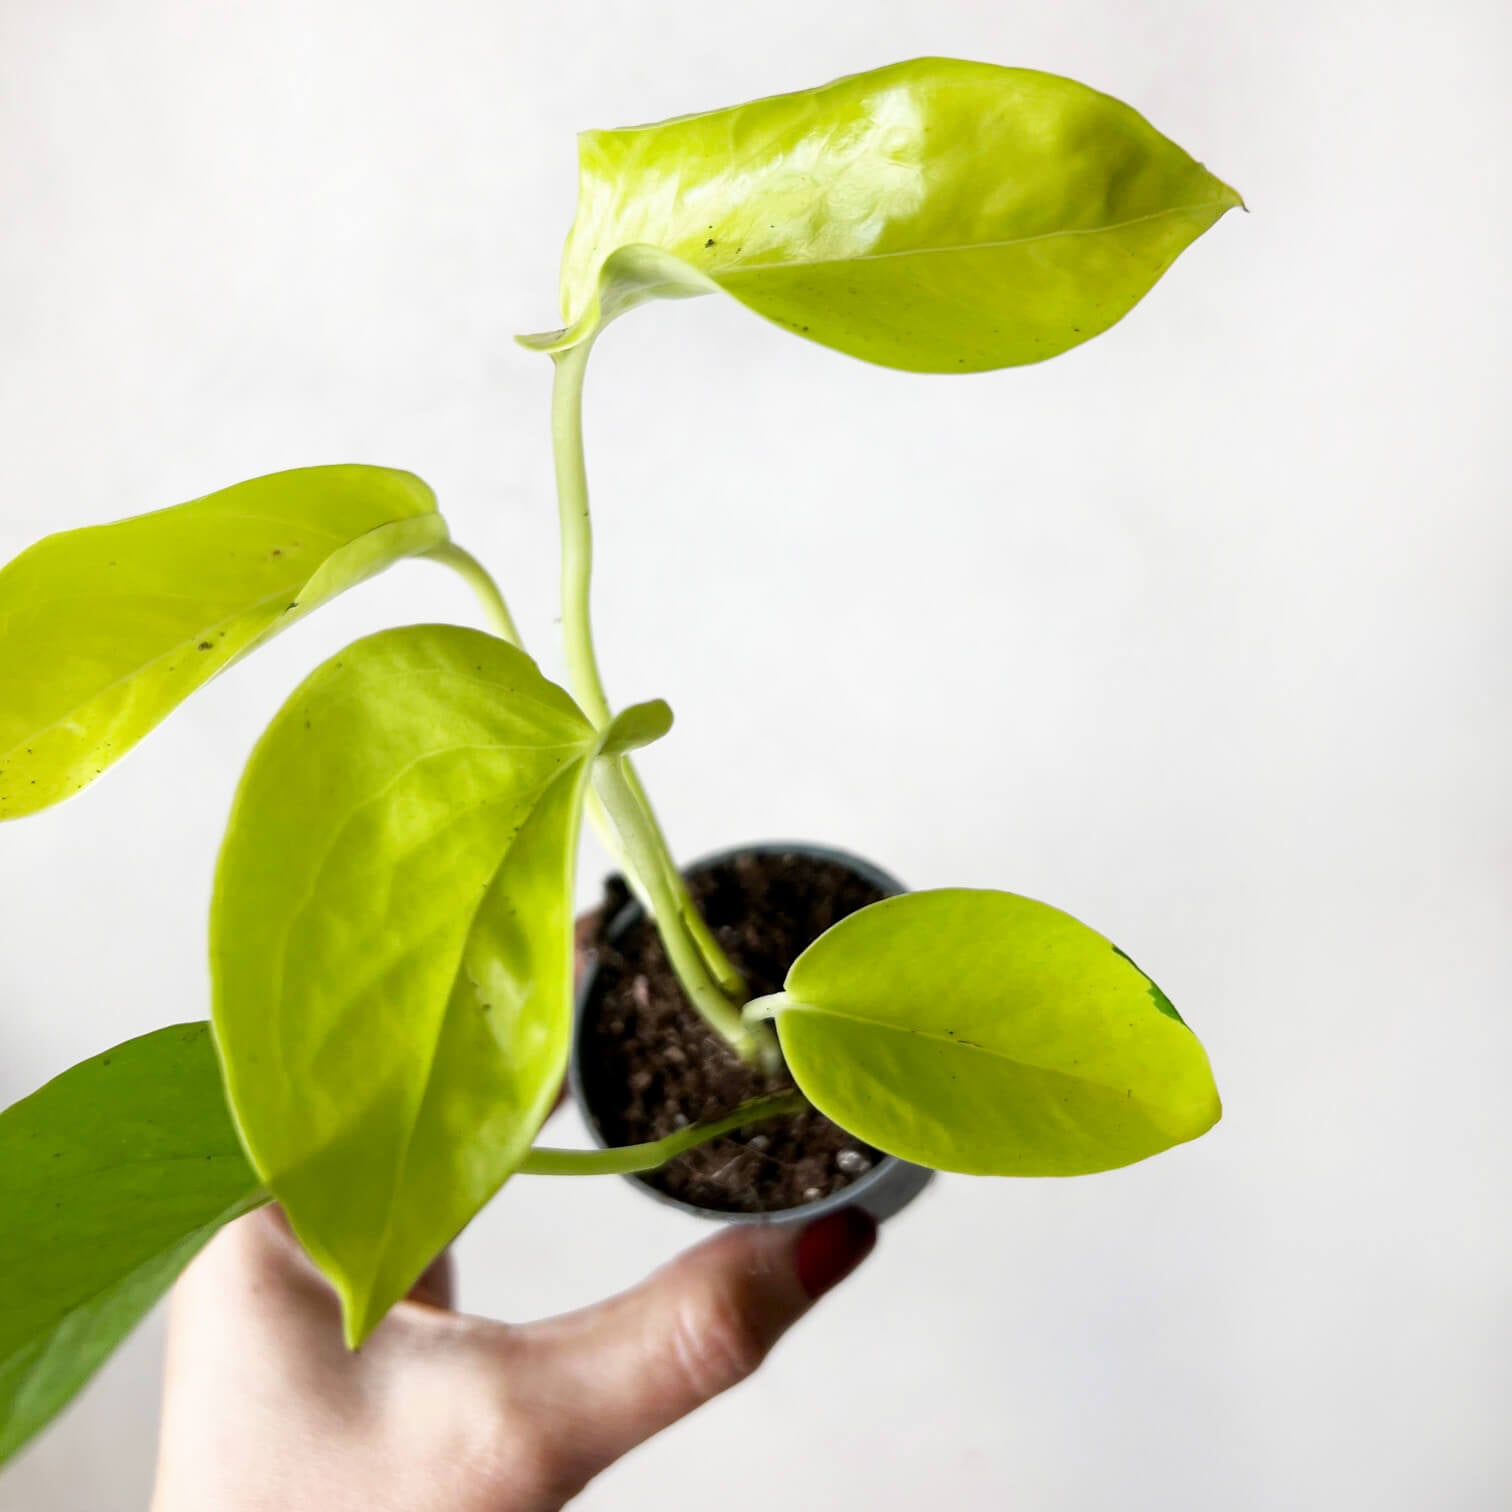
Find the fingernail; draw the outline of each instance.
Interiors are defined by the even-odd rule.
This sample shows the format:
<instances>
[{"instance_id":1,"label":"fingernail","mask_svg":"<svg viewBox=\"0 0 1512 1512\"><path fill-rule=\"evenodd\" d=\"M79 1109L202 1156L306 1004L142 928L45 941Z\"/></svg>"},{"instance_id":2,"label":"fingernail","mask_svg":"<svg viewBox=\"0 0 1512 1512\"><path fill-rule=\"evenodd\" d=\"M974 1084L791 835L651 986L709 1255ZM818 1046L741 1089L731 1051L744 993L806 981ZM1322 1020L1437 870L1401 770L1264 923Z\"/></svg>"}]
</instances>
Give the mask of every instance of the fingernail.
<instances>
[{"instance_id":1,"label":"fingernail","mask_svg":"<svg viewBox=\"0 0 1512 1512\"><path fill-rule=\"evenodd\" d=\"M876 1245L877 1229L875 1220L861 1208L850 1207L816 1220L801 1232L796 1245L795 1264L799 1283L811 1299L817 1299L837 1285L857 1268Z\"/></svg>"}]
</instances>

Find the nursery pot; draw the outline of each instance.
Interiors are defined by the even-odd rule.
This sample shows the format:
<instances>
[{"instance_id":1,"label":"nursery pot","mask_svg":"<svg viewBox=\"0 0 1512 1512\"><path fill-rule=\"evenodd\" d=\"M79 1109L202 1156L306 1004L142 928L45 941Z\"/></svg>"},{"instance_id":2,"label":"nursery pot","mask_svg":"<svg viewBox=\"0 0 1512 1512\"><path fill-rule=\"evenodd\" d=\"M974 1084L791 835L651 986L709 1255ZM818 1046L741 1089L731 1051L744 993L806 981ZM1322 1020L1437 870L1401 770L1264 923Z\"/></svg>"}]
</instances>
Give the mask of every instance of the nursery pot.
<instances>
[{"instance_id":1,"label":"nursery pot","mask_svg":"<svg viewBox=\"0 0 1512 1512\"><path fill-rule=\"evenodd\" d=\"M592 1137L602 1149L661 1137L678 1127L727 1114L742 1100L766 1090L689 1008L669 969L655 932L639 902L629 899L605 918L578 985L570 1086ZM935 1173L866 1146L811 1110L792 1117L770 1119L686 1153L657 1172L622 1177L656 1200L702 1217L737 1223L803 1223L843 1207L860 1207L880 1221L896 1214L920 1193ZM872 864L835 849L796 843L762 843L704 857L685 872L696 903L755 994L777 991L791 959L841 916L871 902L906 891L900 882Z\"/></svg>"}]
</instances>

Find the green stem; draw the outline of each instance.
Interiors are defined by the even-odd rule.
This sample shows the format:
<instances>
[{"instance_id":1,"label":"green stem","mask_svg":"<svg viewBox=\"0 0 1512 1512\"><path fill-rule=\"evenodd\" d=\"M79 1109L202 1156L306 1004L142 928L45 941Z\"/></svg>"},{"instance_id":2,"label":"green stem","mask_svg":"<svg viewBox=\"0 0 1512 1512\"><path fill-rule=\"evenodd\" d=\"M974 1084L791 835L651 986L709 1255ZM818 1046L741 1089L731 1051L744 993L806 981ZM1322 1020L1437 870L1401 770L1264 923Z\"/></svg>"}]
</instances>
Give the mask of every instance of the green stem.
<instances>
[{"instance_id":1,"label":"green stem","mask_svg":"<svg viewBox=\"0 0 1512 1512\"><path fill-rule=\"evenodd\" d=\"M561 593L565 655L571 692L595 726L604 728L611 716L593 644L590 603L593 546L582 430L582 393L586 364L592 345L591 340L554 355L555 371L552 406L552 437L561 530Z\"/></svg>"},{"instance_id":2,"label":"green stem","mask_svg":"<svg viewBox=\"0 0 1512 1512\"><path fill-rule=\"evenodd\" d=\"M582 427L582 392L591 340L556 354L552 409L552 434L562 542L562 596L564 647L570 689L583 711L600 729L610 720L610 707L596 658L591 622L592 533ZM695 908L635 768L627 763L623 770L635 803L637 826L642 835L641 860L654 859L655 867L642 872L634 850L613 846L630 865L632 886L648 905L664 938L680 933L687 936L723 996L743 999L746 985ZM674 908L656 907L657 895L672 897ZM658 873L661 886L653 886L652 872Z\"/></svg>"},{"instance_id":3,"label":"green stem","mask_svg":"<svg viewBox=\"0 0 1512 1512\"><path fill-rule=\"evenodd\" d=\"M747 994L747 985L716 939L691 897L686 881L672 859L669 847L648 795L633 764L627 758L624 765L625 778L643 811L655 841L667 885L676 903L679 918L721 991L736 1001L743 1002Z\"/></svg>"},{"instance_id":4,"label":"green stem","mask_svg":"<svg viewBox=\"0 0 1512 1512\"><path fill-rule=\"evenodd\" d=\"M494 631L521 650L525 648L500 589L480 561L455 543L448 542L426 554L432 559L455 570L476 594ZM587 803L588 817L605 848L624 873L634 895L649 912L650 906L645 891L630 871L618 836L596 793L590 790ZM698 927L706 932L707 928L699 917Z\"/></svg>"},{"instance_id":5,"label":"green stem","mask_svg":"<svg viewBox=\"0 0 1512 1512\"><path fill-rule=\"evenodd\" d=\"M523 650L523 643L501 591L482 563L468 552L454 543L449 542L427 553L430 558L455 570L464 579L480 601L491 627L501 638Z\"/></svg>"},{"instance_id":6,"label":"green stem","mask_svg":"<svg viewBox=\"0 0 1512 1512\"><path fill-rule=\"evenodd\" d=\"M724 994L685 926L657 847L657 835L624 770L624 758L601 758L595 765L595 784L624 845L627 859L646 890L668 957L692 1005L747 1063L770 1072L780 1061L775 1038L765 1025L743 1023L739 1004Z\"/></svg>"},{"instance_id":7,"label":"green stem","mask_svg":"<svg viewBox=\"0 0 1512 1512\"><path fill-rule=\"evenodd\" d=\"M741 1016L748 1024L768 1022L775 1018L782 1009L794 1005L794 1000L784 991L747 1000L743 1007Z\"/></svg>"},{"instance_id":8,"label":"green stem","mask_svg":"<svg viewBox=\"0 0 1512 1512\"><path fill-rule=\"evenodd\" d=\"M432 559L455 570L475 593L494 632L523 651L523 642L500 589L479 559L450 541L426 554ZM731 997L743 998L746 986L686 894L686 883L673 871L674 890L679 897L681 917L722 990ZM596 793L589 792L588 816L602 842L626 876L629 886L643 907L651 909L648 893L630 869L618 837ZM655 826L655 817L637 774L632 769L627 776ZM660 842L665 854L665 839Z\"/></svg>"},{"instance_id":9,"label":"green stem","mask_svg":"<svg viewBox=\"0 0 1512 1512\"><path fill-rule=\"evenodd\" d=\"M553 404L553 433L562 516L564 621L570 677L577 700L601 730L611 718L592 643L589 597L591 579L592 543L581 433L581 389L589 343L559 358ZM738 1001L744 999L745 985L696 908L674 863L639 776L626 760L622 772L635 801L647 844L641 847L642 863L649 857L664 886L649 887L595 792L590 795L589 817L638 898L665 934L683 932L689 939L717 996L732 1000L726 1004L738 1025ZM478 597L494 632L523 651L523 642L500 589L479 559L450 541L426 554L457 572ZM696 990L712 1007L714 998L703 981ZM741 1043L750 1037L741 1030Z\"/></svg>"},{"instance_id":10,"label":"green stem","mask_svg":"<svg viewBox=\"0 0 1512 1512\"><path fill-rule=\"evenodd\" d=\"M676 1156L731 1131L772 1118L799 1114L807 1105L800 1093L788 1091L769 1095L749 1101L724 1118L690 1126L660 1140L607 1150L571 1150L539 1147L531 1150L518 1170L521 1175L570 1175L637 1174L655 1170Z\"/></svg>"}]
</instances>

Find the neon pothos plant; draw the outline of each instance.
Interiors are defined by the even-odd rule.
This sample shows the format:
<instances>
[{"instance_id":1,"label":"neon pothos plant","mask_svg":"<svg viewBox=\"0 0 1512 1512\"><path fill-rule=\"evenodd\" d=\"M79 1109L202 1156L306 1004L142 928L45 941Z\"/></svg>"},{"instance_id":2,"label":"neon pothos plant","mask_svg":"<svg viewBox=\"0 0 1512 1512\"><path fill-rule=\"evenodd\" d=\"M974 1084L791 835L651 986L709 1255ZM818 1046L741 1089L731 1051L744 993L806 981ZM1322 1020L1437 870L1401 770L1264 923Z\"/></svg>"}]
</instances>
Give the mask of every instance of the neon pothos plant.
<instances>
[{"instance_id":1,"label":"neon pothos plant","mask_svg":"<svg viewBox=\"0 0 1512 1512\"><path fill-rule=\"evenodd\" d=\"M615 710L600 678L589 617L591 543L580 417L585 365L604 327L640 303L719 291L822 346L907 372L962 373L1039 362L1115 324L1239 197L1123 103L1046 73L923 59L729 110L582 137L579 202L561 273L564 329L523 340L555 361L553 429L561 526L566 689L536 667L486 569L452 540L431 491L413 475L378 467L322 466L265 476L171 509L43 539L0 573L0 814L19 819L87 787L208 679L338 593L407 556L452 566L482 599L493 633L437 623L386 629L317 668L275 717L247 763L223 842L211 911L212 1022L166 1027L80 1064L0 1116L0 1457L11 1452L62 1406L220 1224L274 1199L342 1297L349 1343L358 1346L432 1259L513 1174L645 1170L703 1138L792 1106L779 1097L653 1146L597 1153L533 1147L562 1082L571 1037L573 867L582 815L599 825L656 924L689 1000L740 1058L786 1062L803 1098L881 1150L944 1170L996 1175L1070 1175L1124 1166L1204 1133L1221 1111L1204 1050L1160 989L1112 943L1055 908L1002 891L942 890L894 897L843 920L800 956L778 995L755 1002L693 906L629 755L672 724L663 702Z\"/></svg>"}]
</instances>

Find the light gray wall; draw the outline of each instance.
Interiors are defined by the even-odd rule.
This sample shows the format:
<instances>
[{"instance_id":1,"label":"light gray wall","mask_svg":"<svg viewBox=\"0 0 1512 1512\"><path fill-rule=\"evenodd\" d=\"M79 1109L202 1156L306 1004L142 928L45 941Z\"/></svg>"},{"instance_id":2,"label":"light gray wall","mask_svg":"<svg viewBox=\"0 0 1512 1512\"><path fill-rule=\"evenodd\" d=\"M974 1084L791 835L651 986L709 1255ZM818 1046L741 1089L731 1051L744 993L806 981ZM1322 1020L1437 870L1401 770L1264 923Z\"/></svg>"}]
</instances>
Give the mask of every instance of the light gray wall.
<instances>
[{"instance_id":1,"label":"light gray wall","mask_svg":"<svg viewBox=\"0 0 1512 1512\"><path fill-rule=\"evenodd\" d=\"M995 884L1057 902L1128 945L1206 1039L1229 1112L1213 1136L1141 1168L1063 1184L947 1180L754 1383L609 1474L584 1508L1068 1509L1495 1508L1512 1496L1505 1422L1509 1367L1508 660L1508 10L1499 0L987 3L490 3L0 0L0 551L9 556L42 532L161 506L276 467L351 459L410 466L435 484L461 539L493 561L553 670L554 526L545 438L547 365L509 340L553 321L555 260L573 206L573 131L715 106L929 51L1065 71L1129 100L1249 197L1113 334L1046 367L958 381L875 371L798 342L717 299L636 314L597 353L588 410L600 534L599 618L607 680L618 698L669 697L680 723L643 767L686 855L754 837L809 836L866 851L917 885ZM443 573L405 565L218 681L108 780L65 808L0 833L0 1100L9 1101L98 1047L205 1010L206 883L239 762L294 680L354 635L397 620L472 615ZM466 1303L509 1317L563 1308L625 1283L693 1237L690 1224L621 1188L518 1182L462 1242ZM146 1500L160 1338L154 1322L0 1482L5 1512L112 1512Z\"/></svg>"}]
</instances>

